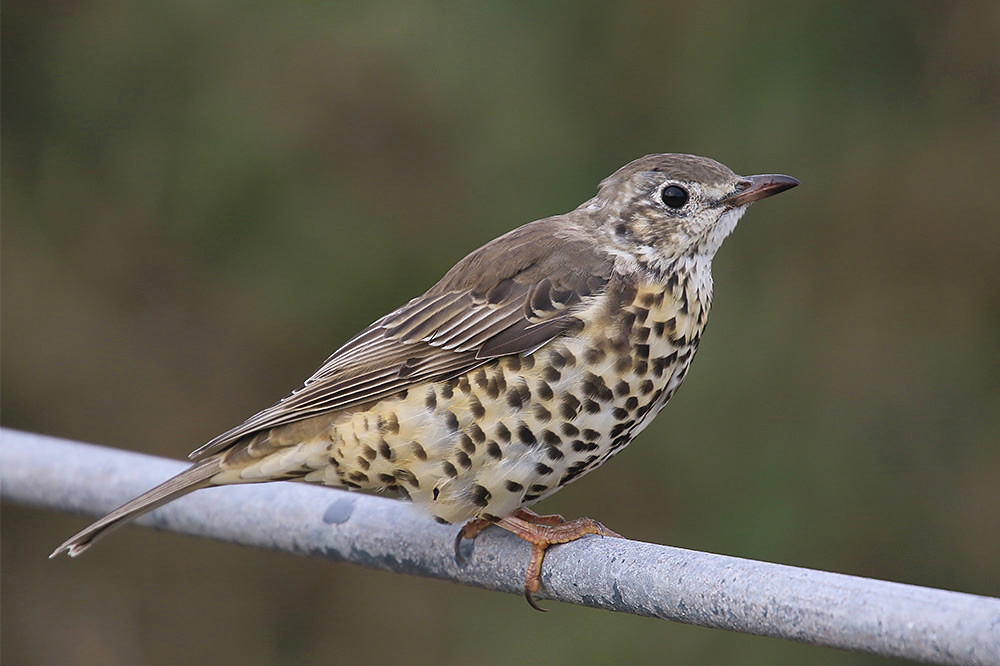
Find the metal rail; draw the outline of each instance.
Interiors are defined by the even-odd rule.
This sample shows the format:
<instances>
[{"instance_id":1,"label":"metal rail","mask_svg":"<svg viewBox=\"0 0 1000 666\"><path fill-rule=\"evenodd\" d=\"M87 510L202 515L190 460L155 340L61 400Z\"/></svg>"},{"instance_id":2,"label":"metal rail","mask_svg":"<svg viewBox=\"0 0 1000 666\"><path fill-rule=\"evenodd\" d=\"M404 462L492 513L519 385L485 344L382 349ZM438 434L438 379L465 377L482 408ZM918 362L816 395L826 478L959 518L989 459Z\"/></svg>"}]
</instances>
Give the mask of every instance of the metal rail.
<instances>
[{"instance_id":1,"label":"metal rail","mask_svg":"<svg viewBox=\"0 0 1000 666\"><path fill-rule=\"evenodd\" d=\"M590 537L551 548L545 558L540 598L843 649L941 664L1000 665L1000 599L913 586L613 538ZM457 527L437 524L406 503L386 498L290 483L203 489L140 518L138 524L235 543L349 562L372 568L454 581L484 588L521 594L528 544L500 529L489 529L463 547L466 564L457 562L452 549ZM186 467L182 462L0 428L0 499L32 506L91 515L102 514Z\"/></svg>"}]
</instances>

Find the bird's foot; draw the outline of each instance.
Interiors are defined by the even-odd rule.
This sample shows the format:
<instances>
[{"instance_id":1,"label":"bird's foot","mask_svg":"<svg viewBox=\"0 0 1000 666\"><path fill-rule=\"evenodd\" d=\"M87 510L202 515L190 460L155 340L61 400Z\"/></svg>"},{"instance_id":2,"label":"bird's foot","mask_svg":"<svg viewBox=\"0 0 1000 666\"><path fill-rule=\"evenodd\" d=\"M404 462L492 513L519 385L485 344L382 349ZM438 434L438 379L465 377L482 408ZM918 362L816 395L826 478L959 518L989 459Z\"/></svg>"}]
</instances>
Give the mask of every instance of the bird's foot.
<instances>
[{"instance_id":1,"label":"bird's foot","mask_svg":"<svg viewBox=\"0 0 1000 666\"><path fill-rule=\"evenodd\" d=\"M601 523L589 518L583 518L567 521L560 515L540 515L523 508L517 510L511 515L494 522L481 518L470 520L462 529L457 536L455 544L458 561L464 562L459 547L463 539L473 539L484 529L492 524L496 524L530 543L533 547L525 577L525 599L534 609L545 612L534 600L533 595L541 589L540 573L545 551L550 545L565 543L593 534L621 538L619 534L604 527Z\"/></svg>"}]
</instances>

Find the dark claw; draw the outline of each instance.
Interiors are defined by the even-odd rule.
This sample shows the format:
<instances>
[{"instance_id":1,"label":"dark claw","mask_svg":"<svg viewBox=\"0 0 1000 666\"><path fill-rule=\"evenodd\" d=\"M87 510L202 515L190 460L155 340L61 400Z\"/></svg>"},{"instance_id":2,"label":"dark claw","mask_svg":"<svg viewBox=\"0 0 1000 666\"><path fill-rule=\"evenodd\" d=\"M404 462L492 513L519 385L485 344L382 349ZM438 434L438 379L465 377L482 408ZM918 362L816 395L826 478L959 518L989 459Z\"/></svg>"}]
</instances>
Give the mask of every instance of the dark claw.
<instances>
[{"instance_id":1,"label":"dark claw","mask_svg":"<svg viewBox=\"0 0 1000 666\"><path fill-rule=\"evenodd\" d=\"M461 552L461 545L464 538L464 528L459 530L454 543L455 555L458 562L463 565L467 563L464 557Z\"/></svg>"},{"instance_id":2,"label":"dark claw","mask_svg":"<svg viewBox=\"0 0 1000 666\"><path fill-rule=\"evenodd\" d=\"M538 605L534 600L531 592L525 587L525 591L524 595L526 600L531 607L537 611L544 612L548 612L548 609L543 608Z\"/></svg>"}]
</instances>

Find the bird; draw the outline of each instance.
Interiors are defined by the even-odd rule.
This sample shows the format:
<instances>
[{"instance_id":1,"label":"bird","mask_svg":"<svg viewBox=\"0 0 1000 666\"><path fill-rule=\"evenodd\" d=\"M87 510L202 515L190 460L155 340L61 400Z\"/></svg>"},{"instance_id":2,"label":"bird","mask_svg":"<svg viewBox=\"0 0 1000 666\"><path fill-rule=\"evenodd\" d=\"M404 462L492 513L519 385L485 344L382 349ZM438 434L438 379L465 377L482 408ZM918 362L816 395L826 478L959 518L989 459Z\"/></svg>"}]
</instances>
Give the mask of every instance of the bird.
<instances>
[{"instance_id":1,"label":"bird","mask_svg":"<svg viewBox=\"0 0 1000 666\"><path fill-rule=\"evenodd\" d=\"M464 257L427 291L369 325L334 352L300 388L190 453L191 467L118 508L61 544L52 554L80 555L100 536L134 518L199 488L290 479L356 490L394 491L444 524L462 524L455 541L456 556L462 560L459 544L495 524L532 544L523 595L535 609L545 549L589 535L620 536L589 517L566 521L560 515L537 515L530 507L605 463L648 426L681 385L704 333L713 295L712 260L751 203L798 186L798 179L778 174L740 176L712 158L664 152L635 159L600 182L596 195L570 212L530 222L495 239Z\"/></svg>"}]
</instances>

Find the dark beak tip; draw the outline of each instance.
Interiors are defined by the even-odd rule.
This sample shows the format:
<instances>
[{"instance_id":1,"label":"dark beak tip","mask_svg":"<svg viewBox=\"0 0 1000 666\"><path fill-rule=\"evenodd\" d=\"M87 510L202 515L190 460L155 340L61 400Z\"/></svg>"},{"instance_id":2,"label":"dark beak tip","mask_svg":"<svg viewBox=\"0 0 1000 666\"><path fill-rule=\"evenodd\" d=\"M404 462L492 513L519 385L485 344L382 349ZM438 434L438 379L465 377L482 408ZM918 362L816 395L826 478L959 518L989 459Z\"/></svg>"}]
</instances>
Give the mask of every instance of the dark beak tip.
<instances>
[{"instance_id":1,"label":"dark beak tip","mask_svg":"<svg viewBox=\"0 0 1000 666\"><path fill-rule=\"evenodd\" d=\"M736 206L747 204L769 197L800 185L800 181L790 176L779 174L752 175L746 178L750 186L729 198L730 204Z\"/></svg>"}]
</instances>

